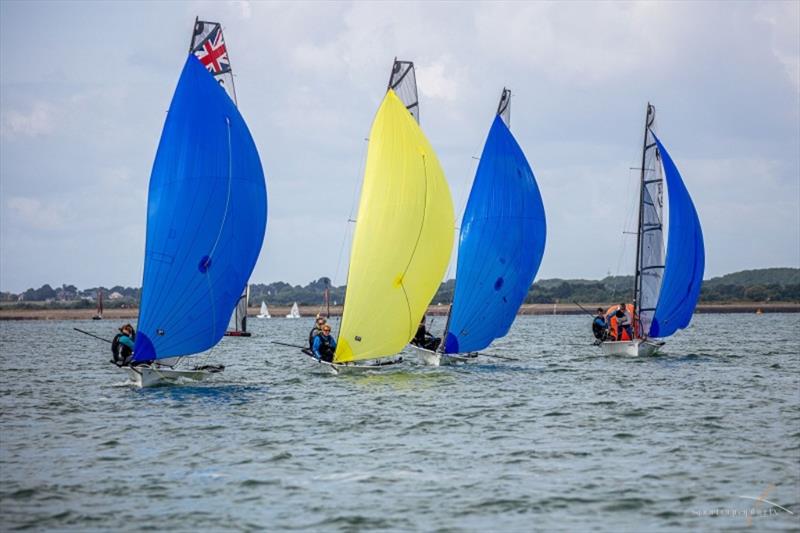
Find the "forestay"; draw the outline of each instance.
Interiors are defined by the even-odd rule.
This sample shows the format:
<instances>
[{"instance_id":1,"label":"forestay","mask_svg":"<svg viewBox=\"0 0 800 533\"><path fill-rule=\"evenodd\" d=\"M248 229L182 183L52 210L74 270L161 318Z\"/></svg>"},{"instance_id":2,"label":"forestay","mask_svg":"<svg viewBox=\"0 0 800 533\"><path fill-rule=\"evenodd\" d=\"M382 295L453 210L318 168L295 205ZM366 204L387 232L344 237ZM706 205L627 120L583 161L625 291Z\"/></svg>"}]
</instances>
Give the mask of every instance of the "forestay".
<instances>
[{"instance_id":1,"label":"forestay","mask_svg":"<svg viewBox=\"0 0 800 533\"><path fill-rule=\"evenodd\" d=\"M509 93L504 89L498 110L486 141L461 224L455 291L444 346L445 353L463 353L484 349L495 339L506 335L534 279L543 257L546 235L546 224L543 203L534 175L522 150L507 126L510 120Z\"/></svg>"},{"instance_id":2,"label":"forestay","mask_svg":"<svg viewBox=\"0 0 800 533\"><path fill-rule=\"evenodd\" d=\"M334 363L369 359L395 354L404 348L416 331L417 326L441 282L451 255L454 217L450 192L437 157L424 134L394 90L389 89L375 117L370 134L366 166L351 253L344 310Z\"/></svg>"},{"instance_id":3,"label":"forestay","mask_svg":"<svg viewBox=\"0 0 800 533\"><path fill-rule=\"evenodd\" d=\"M669 203L669 234L667 248L665 270L658 302L649 332L651 337L666 337L689 325L699 296L703 278L705 257L703 236L698 214L677 168L662 143L654 136L664 167Z\"/></svg>"},{"instance_id":4,"label":"forestay","mask_svg":"<svg viewBox=\"0 0 800 533\"><path fill-rule=\"evenodd\" d=\"M256 147L244 121L234 104L194 54L189 54L169 109L150 178L144 272L135 357L137 362L194 354L214 346L223 336L230 316L254 267L265 234L267 209L264 176Z\"/></svg>"}]
</instances>

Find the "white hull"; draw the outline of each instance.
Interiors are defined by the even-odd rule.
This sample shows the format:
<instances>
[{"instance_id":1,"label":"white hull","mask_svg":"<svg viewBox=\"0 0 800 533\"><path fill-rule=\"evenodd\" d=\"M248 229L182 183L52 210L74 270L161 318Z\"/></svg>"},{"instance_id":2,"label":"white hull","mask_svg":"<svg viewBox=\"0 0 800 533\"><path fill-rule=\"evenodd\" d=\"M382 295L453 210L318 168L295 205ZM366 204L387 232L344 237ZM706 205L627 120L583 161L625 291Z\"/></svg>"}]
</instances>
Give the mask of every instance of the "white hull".
<instances>
[{"instance_id":1,"label":"white hull","mask_svg":"<svg viewBox=\"0 0 800 533\"><path fill-rule=\"evenodd\" d=\"M657 353L664 344L664 342L640 339L636 339L631 341L606 341L601 343L600 346L605 355L638 357L644 357L651 356Z\"/></svg>"},{"instance_id":2,"label":"white hull","mask_svg":"<svg viewBox=\"0 0 800 533\"><path fill-rule=\"evenodd\" d=\"M156 366L138 366L136 367L124 367L134 385L141 388L164 384L172 384L182 380L202 381L206 379L216 372L211 372L203 370L177 370L169 368Z\"/></svg>"},{"instance_id":3,"label":"white hull","mask_svg":"<svg viewBox=\"0 0 800 533\"><path fill-rule=\"evenodd\" d=\"M268 319L272 317L269 315L257 315L256 317L260 319Z\"/></svg>"},{"instance_id":4,"label":"white hull","mask_svg":"<svg viewBox=\"0 0 800 533\"><path fill-rule=\"evenodd\" d=\"M407 345L415 350L420 361L427 366L444 366L470 362L477 359L477 354L445 354L422 348L413 344Z\"/></svg>"},{"instance_id":5,"label":"white hull","mask_svg":"<svg viewBox=\"0 0 800 533\"><path fill-rule=\"evenodd\" d=\"M385 371L395 369L403 364L404 360L402 356L391 357L359 362L341 363L331 363L317 360L313 355L310 355L310 350L302 350L304 354L308 356L315 365L320 365L326 372L334 374L357 374L366 372Z\"/></svg>"}]
</instances>

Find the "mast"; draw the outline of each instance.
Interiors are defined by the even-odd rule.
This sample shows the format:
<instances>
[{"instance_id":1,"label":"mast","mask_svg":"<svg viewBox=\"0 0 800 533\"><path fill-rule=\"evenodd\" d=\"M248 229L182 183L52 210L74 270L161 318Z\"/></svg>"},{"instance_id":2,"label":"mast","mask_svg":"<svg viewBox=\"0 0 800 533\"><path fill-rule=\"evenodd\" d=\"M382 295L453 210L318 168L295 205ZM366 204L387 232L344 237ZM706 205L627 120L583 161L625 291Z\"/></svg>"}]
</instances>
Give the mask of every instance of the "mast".
<instances>
[{"instance_id":1,"label":"mast","mask_svg":"<svg viewBox=\"0 0 800 533\"><path fill-rule=\"evenodd\" d=\"M641 325L636 323L637 312L640 307L641 289L641 260L643 233L644 201L646 162L646 154L649 147L647 143L649 127L654 123L655 108L648 102L647 107L645 124L643 138L643 144L640 171L640 185L639 208L637 231L637 243L634 287L633 312L634 328Z\"/></svg>"},{"instance_id":2,"label":"mast","mask_svg":"<svg viewBox=\"0 0 800 533\"><path fill-rule=\"evenodd\" d=\"M326 310L326 318L330 319L330 302L329 295L330 281L326 279L326 286L324 296L325 296Z\"/></svg>"}]
</instances>

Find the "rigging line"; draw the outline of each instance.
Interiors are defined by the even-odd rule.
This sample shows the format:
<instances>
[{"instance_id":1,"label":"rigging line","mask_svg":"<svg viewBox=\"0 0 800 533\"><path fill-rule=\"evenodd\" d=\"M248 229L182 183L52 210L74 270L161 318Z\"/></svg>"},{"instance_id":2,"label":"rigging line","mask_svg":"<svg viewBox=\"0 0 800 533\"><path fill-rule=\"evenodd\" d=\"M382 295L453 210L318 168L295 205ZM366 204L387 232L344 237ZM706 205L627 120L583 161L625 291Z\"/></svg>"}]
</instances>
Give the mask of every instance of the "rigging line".
<instances>
[{"instance_id":1,"label":"rigging line","mask_svg":"<svg viewBox=\"0 0 800 533\"><path fill-rule=\"evenodd\" d=\"M334 277L332 284L337 283L341 284L339 277L344 248L348 238L352 241L352 237L350 234L350 223L356 221L353 217L353 212L358 194L361 189L360 185L363 183L366 161L368 154L369 141L370 137L363 137L367 144L367 155L361 157L358 176L362 179L356 179L354 184L348 220L346 221L341 244ZM344 309L347 292L346 287L342 297L342 312L338 319L338 327L336 337L338 343L344 313ZM350 263L348 259L347 271L345 279L345 285L349 282L349 277Z\"/></svg>"},{"instance_id":2,"label":"rigging line","mask_svg":"<svg viewBox=\"0 0 800 533\"><path fill-rule=\"evenodd\" d=\"M213 256L222 234L228 214L230 203L232 184L232 160L231 137L231 126L229 117L225 116L227 127L228 149L228 168L229 172L228 179L226 204L219 230L216 239L208 256L209 258L209 264Z\"/></svg>"},{"instance_id":3,"label":"rigging line","mask_svg":"<svg viewBox=\"0 0 800 533\"><path fill-rule=\"evenodd\" d=\"M428 177L425 153L423 152L421 156L424 174L425 174L424 183L425 187L424 192L424 199L423 216L420 222L418 235L410 255L408 262L401 275L400 286L403 292L406 301L408 312L410 333L413 335L414 331L413 330L414 326L411 314L411 305L404 284L404 278L414 258L415 253L422 235L425 223L428 205L427 201L428 187Z\"/></svg>"}]
</instances>

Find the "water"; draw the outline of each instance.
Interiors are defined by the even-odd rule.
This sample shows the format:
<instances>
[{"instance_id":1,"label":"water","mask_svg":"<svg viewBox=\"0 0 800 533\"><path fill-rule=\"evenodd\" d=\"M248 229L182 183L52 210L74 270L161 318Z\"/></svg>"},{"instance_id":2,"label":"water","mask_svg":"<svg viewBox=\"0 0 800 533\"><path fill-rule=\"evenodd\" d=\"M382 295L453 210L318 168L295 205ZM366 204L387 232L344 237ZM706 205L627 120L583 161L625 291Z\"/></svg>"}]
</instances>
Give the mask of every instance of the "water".
<instances>
[{"instance_id":1,"label":"water","mask_svg":"<svg viewBox=\"0 0 800 533\"><path fill-rule=\"evenodd\" d=\"M225 338L209 359L227 364L226 372L209 383L137 390L125 385L123 375L108 363L108 345L71 331L76 326L110 337L116 325L109 322L0 322L0 529L112 530L116 529L203 530L360 530L519 531L560 529L610 531L750 529L783 531L800 529L800 315L697 315L691 327L668 341L664 356L645 359L606 358L588 343L589 317L520 317L508 337L496 343L492 351L520 358L454 368L409 367L402 371L358 376L326 376L295 350L270 344L269 340L303 342L312 319L249 321L256 336L250 339ZM741 496L760 497L793 511L795 515Z\"/></svg>"}]
</instances>

